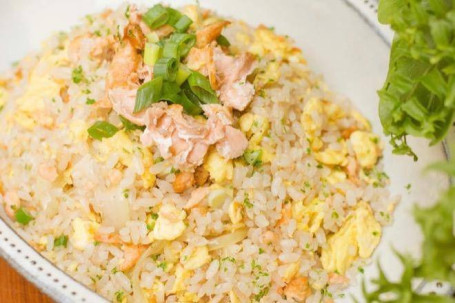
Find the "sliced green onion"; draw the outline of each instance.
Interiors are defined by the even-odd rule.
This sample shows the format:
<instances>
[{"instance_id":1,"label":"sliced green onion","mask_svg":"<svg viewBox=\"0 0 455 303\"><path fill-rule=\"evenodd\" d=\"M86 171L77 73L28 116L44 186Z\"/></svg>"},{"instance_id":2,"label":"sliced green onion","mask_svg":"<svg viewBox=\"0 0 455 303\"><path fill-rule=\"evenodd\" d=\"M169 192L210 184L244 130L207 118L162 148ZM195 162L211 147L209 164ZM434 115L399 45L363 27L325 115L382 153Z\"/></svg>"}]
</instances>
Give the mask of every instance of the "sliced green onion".
<instances>
[{"instance_id":1,"label":"sliced green onion","mask_svg":"<svg viewBox=\"0 0 455 303\"><path fill-rule=\"evenodd\" d=\"M154 65L160 56L161 51L161 47L157 44L153 43L147 43L145 47L144 54L144 63L151 66Z\"/></svg>"},{"instance_id":2,"label":"sliced green onion","mask_svg":"<svg viewBox=\"0 0 455 303\"><path fill-rule=\"evenodd\" d=\"M202 109L199 104L194 103L187 97L185 93L183 93L183 92L179 94L177 99L172 103L181 104L187 114L192 115L198 115L202 113Z\"/></svg>"},{"instance_id":3,"label":"sliced green onion","mask_svg":"<svg viewBox=\"0 0 455 303\"><path fill-rule=\"evenodd\" d=\"M263 155L262 149L257 149L259 150L247 150L245 151L243 156L246 162L250 165L257 167L262 165L262 153Z\"/></svg>"},{"instance_id":4,"label":"sliced green onion","mask_svg":"<svg viewBox=\"0 0 455 303\"><path fill-rule=\"evenodd\" d=\"M210 84L208 79L198 72L194 71L188 78L188 83L191 90L199 99L201 103L219 103L219 101L214 90L212 88Z\"/></svg>"},{"instance_id":5,"label":"sliced green onion","mask_svg":"<svg viewBox=\"0 0 455 303\"><path fill-rule=\"evenodd\" d=\"M191 48L195 45L196 41L196 36L192 34L176 33L170 37L170 40L177 43L179 47L179 55L183 57L187 55Z\"/></svg>"},{"instance_id":6,"label":"sliced green onion","mask_svg":"<svg viewBox=\"0 0 455 303\"><path fill-rule=\"evenodd\" d=\"M138 129L140 130L144 130L145 128L145 126L141 126L133 123L124 117L123 116L119 116L120 120L122 123L124 127L124 130L128 132L129 131L133 131Z\"/></svg>"},{"instance_id":7,"label":"sliced green onion","mask_svg":"<svg viewBox=\"0 0 455 303\"><path fill-rule=\"evenodd\" d=\"M164 80L161 93L160 100L163 100L173 102L175 98L176 98L180 91L180 87L175 82L165 81Z\"/></svg>"},{"instance_id":8,"label":"sliced green onion","mask_svg":"<svg viewBox=\"0 0 455 303\"><path fill-rule=\"evenodd\" d=\"M191 70L186 66L181 64L179 67L176 78L176 82L179 86L183 84L191 74Z\"/></svg>"},{"instance_id":9,"label":"sliced green onion","mask_svg":"<svg viewBox=\"0 0 455 303\"><path fill-rule=\"evenodd\" d=\"M221 35L216 39L216 40L218 44L218 45L226 47L229 47L231 45L229 41L225 36Z\"/></svg>"},{"instance_id":10,"label":"sliced green onion","mask_svg":"<svg viewBox=\"0 0 455 303\"><path fill-rule=\"evenodd\" d=\"M97 140L101 140L104 138L109 138L113 136L117 133L119 129L115 126L108 122L104 121L97 121L87 130L88 134L93 138Z\"/></svg>"},{"instance_id":11,"label":"sliced green onion","mask_svg":"<svg viewBox=\"0 0 455 303\"><path fill-rule=\"evenodd\" d=\"M166 41L166 43L164 45L162 56L165 58L174 58L178 60L179 60L179 57L178 44L172 41Z\"/></svg>"},{"instance_id":12,"label":"sliced green onion","mask_svg":"<svg viewBox=\"0 0 455 303\"><path fill-rule=\"evenodd\" d=\"M188 16L184 15L181 16L181 17L174 26L174 27L178 32L182 33L187 31L190 26L193 22Z\"/></svg>"},{"instance_id":13,"label":"sliced green onion","mask_svg":"<svg viewBox=\"0 0 455 303\"><path fill-rule=\"evenodd\" d=\"M142 84L139 88L137 92L135 105L133 113L136 113L141 111L149 106L153 103L159 101L160 96L163 82L163 78L155 75L155 78L150 81Z\"/></svg>"},{"instance_id":14,"label":"sliced green onion","mask_svg":"<svg viewBox=\"0 0 455 303\"><path fill-rule=\"evenodd\" d=\"M178 63L176 59L174 58L160 58L160 60L159 58L154 66L153 71L153 72L156 77L163 77L164 80L170 81L174 81L176 77L178 69Z\"/></svg>"},{"instance_id":15,"label":"sliced green onion","mask_svg":"<svg viewBox=\"0 0 455 303\"><path fill-rule=\"evenodd\" d=\"M177 22L179 21L182 16L182 15L179 11L172 8L167 8L168 13L169 17L167 24L168 24L174 27Z\"/></svg>"},{"instance_id":16,"label":"sliced green onion","mask_svg":"<svg viewBox=\"0 0 455 303\"><path fill-rule=\"evenodd\" d=\"M23 225L27 225L28 223L34 219L28 212L27 210L21 207L15 211L15 218L17 222Z\"/></svg>"},{"instance_id":17,"label":"sliced green onion","mask_svg":"<svg viewBox=\"0 0 455 303\"><path fill-rule=\"evenodd\" d=\"M160 41L160 39L157 33L155 32L151 32L146 35L147 41L150 43L158 43L156 42Z\"/></svg>"},{"instance_id":18,"label":"sliced green onion","mask_svg":"<svg viewBox=\"0 0 455 303\"><path fill-rule=\"evenodd\" d=\"M160 4L157 4L154 6L145 13L142 17L143 21L152 29L155 29L164 25L168 22L169 18L169 11L164 7Z\"/></svg>"},{"instance_id":19,"label":"sliced green onion","mask_svg":"<svg viewBox=\"0 0 455 303\"><path fill-rule=\"evenodd\" d=\"M199 98L193 92L190 87L188 83L188 81L186 81L182 86L183 91L186 97L194 104L195 104L199 105L201 102Z\"/></svg>"},{"instance_id":20,"label":"sliced green onion","mask_svg":"<svg viewBox=\"0 0 455 303\"><path fill-rule=\"evenodd\" d=\"M66 248L67 246L68 240L68 236L62 234L62 235L54 239L54 247L63 246Z\"/></svg>"}]
</instances>

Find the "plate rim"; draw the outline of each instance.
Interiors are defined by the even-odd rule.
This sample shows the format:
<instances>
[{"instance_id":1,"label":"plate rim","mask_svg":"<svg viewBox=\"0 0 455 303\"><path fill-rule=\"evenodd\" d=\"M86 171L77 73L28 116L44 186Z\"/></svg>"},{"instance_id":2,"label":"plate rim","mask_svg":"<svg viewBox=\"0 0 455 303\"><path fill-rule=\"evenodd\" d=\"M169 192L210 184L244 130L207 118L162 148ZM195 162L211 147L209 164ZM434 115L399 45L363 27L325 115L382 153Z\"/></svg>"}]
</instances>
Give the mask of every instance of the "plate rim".
<instances>
[{"instance_id":1,"label":"plate rim","mask_svg":"<svg viewBox=\"0 0 455 303\"><path fill-rule=\"evenodd\" d=\"M27 243L17 230L11 227L11 220L0 218L0 256L27 280L35 285L38 289L57 302L108 302L107 300L68 274L52 263L35 249ZM386 26L379 24L376 17L378 5L378 0L343 0L343 2L359 16L379 37L386 45L389 49L393 38L393 32ZM447 158L448 150L443 142L441 145Z\"/></svg>"}]
</instances>

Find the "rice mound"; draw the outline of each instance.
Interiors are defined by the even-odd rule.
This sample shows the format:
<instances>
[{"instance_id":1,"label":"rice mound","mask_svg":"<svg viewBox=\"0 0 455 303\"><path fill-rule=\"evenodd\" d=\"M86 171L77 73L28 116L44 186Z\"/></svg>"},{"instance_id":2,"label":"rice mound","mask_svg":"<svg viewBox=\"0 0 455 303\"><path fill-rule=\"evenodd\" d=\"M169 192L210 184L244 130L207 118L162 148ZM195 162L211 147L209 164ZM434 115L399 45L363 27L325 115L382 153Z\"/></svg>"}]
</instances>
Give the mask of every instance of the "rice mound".
<instances>
[{"instance_id":1,"label":"rice mound","mask_svg":"<svg viewBox=\"0 0 455 303\"><path fill-rule=\"evenodd\" d=\"M120 117L116 112L97 105L105 97L105 81L111 61L92 58L113 56L102 45L121 37L133 7L126 4L116 10L90 16L68 33L59 33L45 42L41 50L26 57L0 81L0 190L2 217L10 222L23 238L58 267L109 300L124 302L331 302L340 296L378 244L382 226L390 223L392 210L398 199L389 195L387 175L381 170L381 143L366 120L344 99L330 92L320 77L310 71L300 52L288 37L280 36L264 26L253 28L235 19L222 33L231 42L230 53L249 51L257 57L257 69L248 81L254 84L256 92L246 111L234 113L236 126L249 140L248 153L255 161L244 160L246 156L231 160L224 159L211 148L201 167L209 176L207 180L177 193L174 180L183 171L169 159L163 159L156 146L146 147L140 143L141 130L120 130L113 137L99 141L91 139L86 130L96 121L102 119L122 128ZM188 207L190 197L198 187L208 187L207 195L194 206ZM16 221L18 207L26 210L32 219L26 225ZM71 53L71 43L85 34L93 38L79 41L78 54ZM202 23L219 17L204 11ZM190 7L185 9L189 16L197 9Z\"/></svg>"}]
</instances>

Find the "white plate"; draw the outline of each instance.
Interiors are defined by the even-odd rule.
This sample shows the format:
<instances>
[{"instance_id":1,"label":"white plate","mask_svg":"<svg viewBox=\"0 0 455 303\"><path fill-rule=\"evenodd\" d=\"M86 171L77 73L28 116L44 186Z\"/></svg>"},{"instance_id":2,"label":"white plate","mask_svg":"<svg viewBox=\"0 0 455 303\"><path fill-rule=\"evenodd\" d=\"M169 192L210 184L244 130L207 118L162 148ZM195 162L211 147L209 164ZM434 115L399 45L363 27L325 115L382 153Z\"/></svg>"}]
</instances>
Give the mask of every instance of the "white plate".
<instances>
[{"instance_id":1,"label":"white plate","mask_svg":"<svg viewBox=\"0 0 455 303\"><path fill-rule=\"evenodd\" d=\"M371 121L377 134L382 132L377 113L378 99L376 91L381 87L387 71L389 45L392 35L386 28L378 25L375 20L376 1L367 0L202 0L200 5L215 9L222 14L242 19L253 25L261 23L275 27L278 33L288 34L296 40L314 70L323 74L331 89L350 98ZM416 164L410 158L391 155L390 146L385 149L385 168L392 181L390 189L393 193L402 195L402 202L395 211L395 223L386 229L383 239L374 257L379 257L386 271L392 277L399 276L401 269L390 247L412 252L418 257L421 234L410 213L414 203L428 205L434 202L441 189L447 186L448 181L444 176L435 174L423 175L421 170L431 162L444 159L445 155L441 145L429 148L424 141L410 140L420 158ZM41 41L54 31L65 30L77 23L79 18L107 7L115 7L123 1L115 0L3 0L0 15L0 34L2 45L0 52L0 70L6 69L10 63L26 54L30 50L38 48ZM54 267L23 241L4 221L0 220L0 254L25 276L58 302L100 302L101 298ZM365 277L371 277L376 273L375 265L365 268ZM181 5L192 1L174 0L172 5ZM359 284L348 291L359 295ZM404 188L408 183L413 185L410 193ZM153 1L142 1L152 5Z\"/></svg>"}]
</instances>

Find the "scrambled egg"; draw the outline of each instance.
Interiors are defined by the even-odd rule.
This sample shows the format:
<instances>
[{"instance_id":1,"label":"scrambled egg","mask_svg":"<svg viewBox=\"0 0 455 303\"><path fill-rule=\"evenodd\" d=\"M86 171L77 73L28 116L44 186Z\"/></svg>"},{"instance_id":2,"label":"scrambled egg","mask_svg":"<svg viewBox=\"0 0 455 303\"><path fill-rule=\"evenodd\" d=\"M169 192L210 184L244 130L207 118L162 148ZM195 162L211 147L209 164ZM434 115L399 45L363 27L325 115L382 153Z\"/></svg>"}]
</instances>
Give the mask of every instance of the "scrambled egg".
<instances>
[{"instance_id":1,"label":"scrambled egg","mask_svg":"<svg viewBox=\"0 0 455 303\"><path fill-rule=\"evenodd\" d=\"M300 267L300 261L295 262L291 263L290 263L281 277L285 283L289 283L298 272Z\"/></svg>"},{"instance_id":2,"label":"scrambled egg","mask_svg":"<svg viewBox=\"0 0 455 303\"><path fill-rule=\"evenodd\" d=\"M318 151L322 149L323 143L319 137L326 126L336 124L338 120L343 118L347 115L340 106L330 102L320 100L314 97L306 102L300 120L306 136L310 143L313 151ZM339 164L328 164L333 163L343 162L344 156L341 152L333 151L327 151L327 153L322 153L319 157L323 163L330 165L341 165ZM323 161L329 162L327 164ZM340 143L344 145L344 142Z\"/></svg>"},{"instance_id":3,"label":"scrambled egg","mask_svg":"<svg viewBox=\"0 0 455 303\"><path fill-rule=\"evenodd\" d=\"M233 224L237 224L241 222L243 218L242 212L243 208L243 205L240 203L236 201L233 201L229 206L228 212L229 216L230 219Z\"/></svg>"},{"instance_id":4,"label":"scrambled egg","mask_svg":"<svg viewBox=\"0 0 455 303\"><path fill-rule=\"evenodd\" d=\"M340 230L331 236L328 240L327 247L322 250L321 261L324 269L332 272L337 271L342 275L349 268L357 257L366 258L370 257L379 242L381 234L381 227L374 217L373 213L369 205L364 202L360 202L353 215L349 217Z\"/></svg>"},{"instance_id":5,"label":"scrambled egg","mask_svg":"<svg viewBox=\"0 0 455 303\"><path fill-rule=\"evenodd\" d=\"M357 122L363 130L367 131L371 131L371 125L369 121L362 115L357 111L353 110L352 112L351 110L351 115Z\"/></svg>"},{"instance_id":6,"label":"scrambled egg","mask_svg":"<svg viewBox=\"0 0 455 303\"><path fill-rule=\"evenodd\" d=\"M258 146L261 142L263 138L267 133L270 128L270 124L269 120L265 117L256 114L246 113L240 117L239 121L239 125L242 132L244 132L249 140L249 147L253 149Z\"/></svg>"},{"instance_id":7,"label":"scrambled egg","mask_svg":"<svg viewBox=\"0 0 455 303\"><path fill-rule=\"evenodd\" d=\"M178 302L195 303L201 302L197 294L189 292L185 292L181 295L178 295Z\"/></svg>"},{"instance_id":8,"label":"scrambled egg","mask_svg":"<svg viewBox=\"0 0 455 303\"><path fill-rule=\"evenodd\" d=\"M332 185L344 182L347 178L347 176L345 172L340 170L332 170L330 174L326 178L327 182Z\"/></svg>"},{"instance_id":9,"label":"scrambled egg","mask_svg":"<svg viewBox=\"0 0 455 303\"><path fill-rule=\"evenodd\" d=\"M300 120L301 124L304 130L305 134L309 141L314 151L321 149L323 144L319 137L323 127L323 122L324 122L322 118L324 113L323 103L316 98L312 98L305 104ZM314 119L314 115L320 116L320 119Z\"/></svg>"},{"instance_id":10,"label":"scrambled egg","mask_svg":"<svg viewBox=\"0 0 455 303\"><path fill-rule=\"evenodd\" d=\"M360 165L364 168L372 169L376 163L381 153L381 151L378 145L380 139L374 134L363 131L356 131L351 134L350 139L351 143L357 159Z\"/></svg>"},{"instance_id":11,"label":"scrambled egg","mask_svg":"<svg viewBox=\"0 0 455 303\"><path fill-rule=\"evenodd\" d=\"M231 290L229 293L229 298L231 303L241 303L240 299L238 297L235 293L235 292Z\"/></svg>"},{"instance_id":12,"label":"scrambled egg","mask_svg":"<svg viewBox=\"0 0 455 303\"><path fill-rule=\"evenodd\" d=\"M222 207L227 198L232 198L233 196L233 190L222 187L216 184L214 184L210 186L210 192L208 195L208 205L212 208L218 208Z\"/></svg>"},{"instance_id":13,"label":"scrambled egg","mask_svg":"<svg viewBox=\"0 0 455 303\"><path fill-rule=\"evenodd\" d=\"M144 166L144 172L141 176L141 178L143 182L143 186L145 189L149 189L153 187L155 184L156 180L156 176L151 173L150 173L149 169L154 163L153 155L152 154L146 146L145 148L141 149L142 155L142 162Z\"/></svg>"},{"instance_id":14,"label":"scrambled egg","mask_svg":"<svg viewBox=\"0 0 455 303\"><path fill-rule=\"evenodd\" d=\"M207 246L202 246L200 247L196 247L192 254L182 263L185 265L183 265L186 270L194 270L201 267L212 260Z\"/></svg>"},{"instance_id":15,"label":"scrambled egg","mask_svg":"<svg viewBox=\"0 0 455 303\"><path fill-rule=\"evenodd\" d=\"M319 162L328 165L335 165L346 166L347 164L347 156L348 152L346 144L347 143L343 140L340 141L341 147L341 149L337 149L337 150L329 148L326 149L322 151L315 153L314 158Z\"/></svg>"},{"instance_id":16,"label":"scrambled egg","mask_svg":"<svg viewBox=\"0 0 455 303\"><path fill-rule=\"evenodd\" d=\"M44 113L45 107L45 100L50 100L60 95L61 85L58 80L52 78L49 69L58 66L62 66L68 63L66 50L62 50L52 54L53 53L47 54L39 61L37 65L39 69L35 67L30 73L28 85L26 87L25 93L15 101L18 105L18 110L13 116L16 122L27 130L32 130L38 123L48 127L53 123L53 119L49 117Z\"/></svg>"},{"instance_id":17,"label":"scrambled egg","mask_svg":"<svg viewBox=\"0 0 455 303\"><path fill-rule=\"evenodd\" d=\"M323 221L324 215L324 206L322 201L315 199L308 205L304 205L304 202L302 201L293 202L292 207L292 216L297 222L297 228L300 230L309 232L314 233L319 229Z\"/></svg>"},{"instance_id":18,"label":"scrambled egg","mask_svg":"<svg viewBox=\"0 0 455 303\"><path fill-rule=\"evenodd\" d=\"M163 292L162 291L164 288L164 284L157 279L155 279L153 283L151 288L149 290L148 288L142 289L147 300L147 302L152 303L157 303L155 295L157 293Z\"/></svg>"},{"instance_id":19,"label":"scrambled egg","mask_svg":"<svg viewBox=\"0 0 455 303\"><path fill-rule=\"evenodd\" d=\"M70 239L71 243L76 249L83 250L85 249L87 245L94 242L94 235L99 227L99 224L95 222L79 219L81 218L75 218L72 222L73 233L71 234Z\"/></svg>"},{"instance_id":20,"label":"scrambled egg","mask_svg":"<svg viewBox=\"0 0 455 303\"><path fill-rule=\"evenodd\" d=\"M178 264L176 267L175 274L175 281L173 285L170 293L174 294L185 290L185 283L191 276L191 271L184 268L182 265Z\"/></svg>"},{"instance_id":21,"label":"scrambled egg","mask_svg":"<svg viewBox=\"0 0 455 303\"><path fill-rule=\"evenodd\" d=\"M277 61L272 61L268 63L267 63L266 67L262 70L259 71L254 81L254 84L256 88L260 88L265 86L269 84L272 84L277 82L281 76L280 67L280 63Z\"/></svg>"},{"instance_id":22,"label":"scrambled egg","mask_svg":"<svg viewBox=\"0 0 455 303\"><path fill-rule=\"evenodd\" d=\"M1 86L0 87L0 108L1 108L5 105L8 95L5 89Z\"/></svg>"},{"instance_id":23,"label":"scrambled egg","mask_svg":"<svg viewBox=\"0 0 455 303\"><path fill-rule=\"evenodd\" d=\"M173 240L177 238L182 235L186 227L184 220L186 217L185 211L177 209L176 207L170 204L163 204L158 213L158 218L155 223L155 226L153 230L153 235L154 239L163 240Z\"/></svg>"},{"instance_id":24,"label":"scrambled egg","mask_svg":"<svg viewBox=\"0 0 455 303\"><path fill-rule=\"evenodd\" d=\"M216 150L212 150L208 155L206 159L204 164L204 168L210 173L210 177L217 183L222 183L226 181L232 180L233 176L233 161L228 159L223 158L220 154L218 154Z\"/></svg>"},{"instance_id":25,"label":"scrambled egg","mask_svg":"<svg viewBox=\"0 0 455 303\"><path fill-rule=\"evenodd\" d=\"M301 50L296 47L294 47L286 37L277 35L270 29L264 26L259 26L254 33L254 41L249 50L252 53L260 56L264 56L267 54L272 54L276 58L287 60L293 62L297 62L306 63L302 55Z\"/></svg>"},{"instance_id":26,"label":"scrambled egg","mask_svg":"<svg viewBox=\"0 0 455 303\"><path fill-rule=\"evenodd\" d=\"M60 91L60 85L54 81L47 75L41 75L33 72L30 78L24 94L15 101L18 105L18 110L14 115L15 121L27 130L32 130L38 122L38 120L43 118L42 112L45 108L44 100L58 96Z\"/></svg>"},{"instance_id":27,"label":"scrambled egg","mask_svg":"<svg viewBox=\"0 0 455 303\"><path fill-rule=\"evenodd\" d=\"M126 166L130 166L132 161L133 147L134 147L133 143L128 136L124 130L120 130L113 137L109 138L105 138L101 141L96 141L93 145L96 151L96 156L99 161L105 161L114 153L118 153L120 163Z\"/></svg>"},{"instance_id":28,"label":"scrambled egg","mask_svg":"<svg viewBox=\"0 0 455 303\"><path fill-rule=\"evenodd\" d=\"M79 120L75 120L71 121L70 126L69 124L70 133L72 137L72 141L78 142L76 141L84 142L86 141L88 137L88 133L87 131L88 127L87 123L83 120L77 119Z\"/></svg>"}]
</instances>

